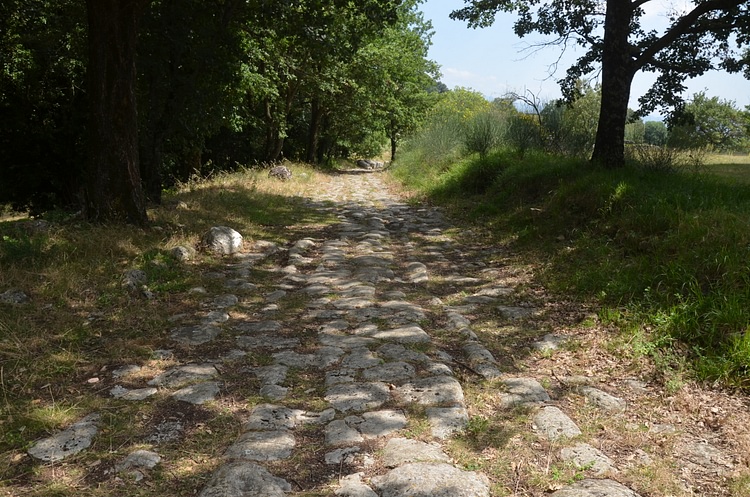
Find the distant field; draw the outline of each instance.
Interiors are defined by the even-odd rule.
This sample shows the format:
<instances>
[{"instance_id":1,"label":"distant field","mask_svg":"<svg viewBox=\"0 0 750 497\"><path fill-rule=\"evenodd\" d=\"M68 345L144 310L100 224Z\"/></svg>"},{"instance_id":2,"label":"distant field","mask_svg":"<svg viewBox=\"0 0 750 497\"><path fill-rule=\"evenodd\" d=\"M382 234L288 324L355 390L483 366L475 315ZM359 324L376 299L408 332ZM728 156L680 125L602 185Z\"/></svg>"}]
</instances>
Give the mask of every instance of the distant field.
<instances>
[{"instance_id":1,"label":"distant field","mask_svg":"<svg viewBox=\"0 0 750 497\"><path fill-rule=\"evenodd\" d=\"M712 154L706 157L706 172L731 179L739 182L750 183L750 156L746 155L734 155Z\"/></svg>"}]
</instances>

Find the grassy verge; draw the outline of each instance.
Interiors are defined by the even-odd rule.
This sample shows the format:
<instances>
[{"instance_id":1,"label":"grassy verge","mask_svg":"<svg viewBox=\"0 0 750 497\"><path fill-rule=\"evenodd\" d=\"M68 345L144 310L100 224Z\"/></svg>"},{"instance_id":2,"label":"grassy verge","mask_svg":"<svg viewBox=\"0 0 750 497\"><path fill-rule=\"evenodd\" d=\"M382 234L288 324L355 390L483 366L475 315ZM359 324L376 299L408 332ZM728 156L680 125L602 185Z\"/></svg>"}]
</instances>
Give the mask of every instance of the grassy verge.
<instances>
[{"instance_id":1,"label":"grassy verge","mask_svg":"<svg viewBox=\"0 0 750 497\"><path fill-rule=\"evenodd\" d=\"M544 269L538 274L547 288L562 295L600 303L603 316L618 324L627 334L638 337L639 352L652 354L667 368L685 369L695 378L745 388L750 387L750 271L748 267L750 240L750 186L724 177L705 173L648 171L632 167L611 171L593 168L585 161L528 153L523 160L508 152L497 152L483 159L474 156L462 159L450 166L424 173L425 164L402 162L393 172L408 185L419 188L424 197L444 205L465 222L483 230L489 238L507 241L520 256L540 262Z\"/></svg>"}]
</instances>

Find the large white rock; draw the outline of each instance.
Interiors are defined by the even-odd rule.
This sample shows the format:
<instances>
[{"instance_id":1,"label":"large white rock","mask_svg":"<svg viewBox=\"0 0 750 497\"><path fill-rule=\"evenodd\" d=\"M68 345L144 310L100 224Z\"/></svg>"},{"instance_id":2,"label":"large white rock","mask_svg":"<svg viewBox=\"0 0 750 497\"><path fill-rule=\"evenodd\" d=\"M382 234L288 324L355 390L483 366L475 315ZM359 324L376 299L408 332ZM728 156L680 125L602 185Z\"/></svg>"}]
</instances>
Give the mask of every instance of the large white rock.
<instances>
[{"instance_id":1,"label":"large white rock","mask_svg":"<svg viewBox=\"0 0 750 497\"><path fill-rule=\"evenodd\" d=\"M203 237L202 242L203 246L210 251L220 255L230 255L241 251L243 242L243 238L241 234L229 227L223 226L212 227Z\"/></svg>"}]
</instances>

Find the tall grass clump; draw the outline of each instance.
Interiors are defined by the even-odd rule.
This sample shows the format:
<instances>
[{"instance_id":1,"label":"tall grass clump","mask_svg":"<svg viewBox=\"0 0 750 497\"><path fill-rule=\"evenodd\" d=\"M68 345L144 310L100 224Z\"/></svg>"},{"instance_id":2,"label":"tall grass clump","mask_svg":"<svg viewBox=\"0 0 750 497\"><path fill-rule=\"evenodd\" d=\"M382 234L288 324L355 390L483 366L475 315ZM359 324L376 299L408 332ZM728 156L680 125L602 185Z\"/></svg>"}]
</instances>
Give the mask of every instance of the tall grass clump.
<instances>
[{"instance_id":1,"label":"tall grass clump","mask_svg":"<svg viewBox=\"0 0 750 497\"><path fill-rule=\"evenodd\" d=\"M494 112L483 112L473 117L471 121L467 124L464 134L464 142L465 150L469 153L477 153L481 159L486 159L487 155L501 143L505 131L504 126L504 116Z\"/></svg>"}]
</instances>

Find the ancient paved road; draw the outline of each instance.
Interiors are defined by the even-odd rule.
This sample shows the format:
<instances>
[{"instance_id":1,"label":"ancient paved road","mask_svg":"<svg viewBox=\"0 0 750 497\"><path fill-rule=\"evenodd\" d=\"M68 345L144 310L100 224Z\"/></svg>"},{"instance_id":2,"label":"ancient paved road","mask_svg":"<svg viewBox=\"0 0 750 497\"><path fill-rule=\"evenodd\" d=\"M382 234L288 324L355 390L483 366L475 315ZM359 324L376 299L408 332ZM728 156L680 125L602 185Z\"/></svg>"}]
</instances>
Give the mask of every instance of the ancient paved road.
<instances>
[{"instance_id":1,"label":"ancient paved road","mask_svg":"<svg viewBox=\"0 0 750 497\"><path fill-rule=\"evenodd\" d=\"M390 194L378 173L338 174L331 186L309 201L309 209L326 209L340 219L331 236L302 238L287 247L258 243L256 251L231 258L219 277L225 280L226 294L205 296L211 306L200 322L174 328L172 338L176 343L195 347L210 346L217 336L229 334L236 339L236 350L220 358L175 366L138 389L114 388L111 395L142 402L158 389L168 389L177 400L200 404L222 396L221 362L242 360L243 353L263 351L270 357L266 364L247 370L258 381L265 403L253 406L238 438L225 451L222 463L204 487L196 490L201 497L282 497L300 492L294 479L273 474L273 465L315 448L300 441L306 429L324 432L321 455L330 471L326 486L309 490L349 497L486 497L493 494L488 476L455 466L443 450L443 443L469 422L462 387L454 372L461 366L489 379L502 376L492 355L475 337L468 316L481 305L494 305L511 318L530 312L528 308L503 306L503 297L514 291L493 281L493 270L465 257L444 232L448 226L438 210L412 207ZM247 294L258 290L249 278L249 269L271 256L281 259L274 288L265 292L252 317L230 318L230 311ZM530 378L504 378L507 404L549 401L546 390ZM320 409L309 411L292 408L299 403L291 394L290 376L311 371L325 384L306 393L315 396ZM549 438L575 435L581 431L555 407L541 407L535 421ZM611 480L584 480L553 495L635 496L632 491ZM470 289L460 304L448 305L426 293L432 279ZM586 446L572 456L607 470L607 456ZM156 453L140 451L122 463L120 470L158 463ZM278 315L285 300L297 298L306 302L292 322ZM426 426L428 442L409 438L406 428L417 415ZM158 443L170 437L170 426L163 426L149 440L158 452ZM442 350L435 336L452 333L453 350ZM54 447L59 443L50 438L32 449L43 460L39 445ZM315 330L315 335L294 333L298 323Z\"/></svg>"}]
</instances>

